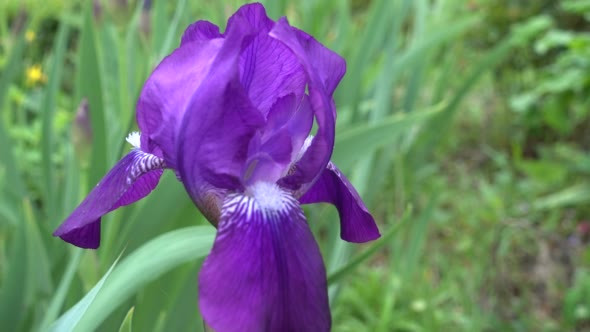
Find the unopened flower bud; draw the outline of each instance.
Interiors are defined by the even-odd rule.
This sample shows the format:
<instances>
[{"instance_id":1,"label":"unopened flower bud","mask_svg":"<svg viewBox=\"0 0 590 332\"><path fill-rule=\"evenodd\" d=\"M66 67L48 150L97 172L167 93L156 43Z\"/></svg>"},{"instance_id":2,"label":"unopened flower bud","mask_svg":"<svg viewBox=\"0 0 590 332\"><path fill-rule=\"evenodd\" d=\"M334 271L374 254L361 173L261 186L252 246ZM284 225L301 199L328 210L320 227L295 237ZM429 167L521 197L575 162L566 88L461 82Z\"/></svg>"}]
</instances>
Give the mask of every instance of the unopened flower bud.
<instances>
[{"instance_id":1,"label":"unopened flower bud","mask_svg":"<svg viewBox=\"0 0 590 332\"><path fill-rule=\"evenodd\" d=\"M77 158L83 167L84 167L88 164L92 142L92 130L90 122L88 100L84 97L80 103L76 112L76 115L72 127L72 138Z\"/></svg>"}]
</instances>

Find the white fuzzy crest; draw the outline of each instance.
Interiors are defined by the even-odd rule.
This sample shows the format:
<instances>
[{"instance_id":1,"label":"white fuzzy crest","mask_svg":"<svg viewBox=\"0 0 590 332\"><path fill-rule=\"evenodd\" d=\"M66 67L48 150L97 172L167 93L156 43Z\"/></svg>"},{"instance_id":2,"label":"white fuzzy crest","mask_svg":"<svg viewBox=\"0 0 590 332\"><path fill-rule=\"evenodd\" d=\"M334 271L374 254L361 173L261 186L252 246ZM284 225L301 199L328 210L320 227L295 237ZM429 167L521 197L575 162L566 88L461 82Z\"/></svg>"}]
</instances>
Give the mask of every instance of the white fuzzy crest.
<instances>
[{"instance_id":1,"label":"white fuzzy crest","mask_svg":"<svg viewBox=\"0 0 590 332\"><path fill-rule=\"evenodd\" d=\"M283 193L279 187L274 183L260 181L255 183L251 186L247 188L247 192L250 196L254 198L258 204L263 210L277 211L284 209L284 202L282 198Z\"/></svg>"},{"instance_id":2,"label":"white fuzzy crest","mask_svg":"<svg viewBox=\"0 0 590 332\"><path fill-rule=\"evenodd\" d=\"M134 147L139 149L140 147L140 133L135 131L130 133L129 134L126 138L126 141L132 145Z\"/></svg>"}]
</instances>

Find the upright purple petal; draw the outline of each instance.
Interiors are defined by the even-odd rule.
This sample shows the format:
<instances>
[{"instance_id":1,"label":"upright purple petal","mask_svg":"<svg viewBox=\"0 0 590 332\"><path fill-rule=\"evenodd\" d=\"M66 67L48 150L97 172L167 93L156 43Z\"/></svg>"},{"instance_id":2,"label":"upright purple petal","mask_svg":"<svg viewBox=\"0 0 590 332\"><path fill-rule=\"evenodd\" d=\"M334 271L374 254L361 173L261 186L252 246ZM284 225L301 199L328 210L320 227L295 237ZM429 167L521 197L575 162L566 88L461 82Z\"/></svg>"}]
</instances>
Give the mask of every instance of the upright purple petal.
<instances>
[{"instance_id":1,"label":"upright purple petal","mask_svg":"<svg viewBox=\"0 0 590 332\"><path fill-rule=\"evenodd\" d=\"M219 27L208 21L201 20L193 23L185 30L182 37L180 47L184 46L184 44L192 42L202 43L217 38L221 38L223 37L219 31Z\"/></svg>"},{"instance_id":2,"label":"upright purple petal","mask_svg":"<svg viewBox=\"0 0 590 332\"><path fill-rule=\"evenodd\" d=\"M307 33L296 28L292 28L297 36L298 41L307 56L310 60L310 65L317 74L320 81L324 86L326 92L331 96L346 72L346 62L342 57L324 46Z\"/></svg>"},{"instance_id":3,"label":"upright purple petal","mask_svg":"<svg viewBox=\"0 0 590 332\"><path fill-rule=\"evenodd\" d=\"M283 43L292 50L302 64L307 74L310 103L318 125L318 129L313 142L296 165L294 172L280 181L281 185L299 192L305 192L319 176L328 163L332 153L334 143L336 110L332 98L333 90L341 78L345 70L345 62L341 57L320 45L308 35L290 26L284 16L275 25L269 34ZM326 65L330 67L324 69Z\"/></svg>"},{"instance_id":4,"label":"upright purple petal","mask_svg":"<svg viewBox=\"0 0 590 332\"><path fill-rule=\"evenodd\" d=\"M292 93L277 100L269 112L266 125L257 132L250 142L247 161L244 168L243 180L246 185L259 181L275 182L288 173L292 161L295 159L311 129L313 122L313 114L305 95L299 99Z\"/></svg>"},{"instance_id":5,"label":"upright purple petal","mask_svg":"<svg viewBox=\"0 0 590 332\"><path fill-rule=\"evenodd\" d=\"M157 186L164 164L163 160L154 155L143 152L138 149L134 149L128 154L122 158L88 195L84 200L58 228L52 235L60 237L64 240L79 247L96 249L100 243L100 221L102 216L120 206L132 203L146 196Z\"/></svg>"},{"instance_id":6,"label":"upright purple petal","mask_svg":"<svg viewBox=\"0 0 590 332\"><path fill-rule=\"evenodd\" d=\"M341 238L347 241L360 243L374 240L380 237L380 233L372 216L367 209L359 195L353 186L334 164L330 162L320 177L315 183L299 200L302 204L306 204L322 202L330 203L336 206L340 217L341 225Z\"/></svg>"},{"instance_id":7,"label":"upright purple petal","mask_svg":"<svg viewBox=\"0 0 590 332\"><path fill-rule=\"evenodd\" d=\"M270 137L281 131L287 132L292 138L292 149L295 154L299 151L305 140L308 137L313 124L313 111L309 102L309 98L305 95L298 99L293 93L277 100L271 109L267 117L267 123L264 129L264 138Z\"/></svg>"},{"instance_id":8,"label":"upright purple petal","mask_svg":"<svg viewBox=\"0 0 590 332\"><path fill-rule=\"evenodd\" d=\"M328 301L326 275L319 249L307 224L301 208L295 198L274 184L257 182L246 194L232 194L225 199L217 236L212 251L204 263L199 275L199 306L206 323L216 331L329 331L331 323Z\"/></svg>"},{"instance_id":9,"label":"upright purple petal","mask_svg":"<svg viewBox=\"0 0 590 332\"><path fill-rule=\"evenodd\" d=\"M278 98L291 94L295 94L296 98L300 99L305 92L306 82L306 75L299 61L292 51L279 41L269 36L265 33L261 33L256 36L244 50L241 55L239 64L241 81L246 90L253 104L266 116L271 108Z\"/></svg>"},{"instance_id":10,"label":"upright purple petal","mask_svg":"<svg viewBox=\"0 0 590 332\"><path fill-rule=\"evenodd\" d=\"M237 184L247 157L248 144L255 133L256 129L264 123L261 115L250 103L240 85L235 81L217 90L208 90L198 94L198 101L194 103L210 110L203 114L192 112L185 117L179 140L179 147L180 173L189 192L198 195L194 190L199 190L198 186L203 180L217 187L230 190L239 189L231 183L218 181L222 177L229 176L235 178ZM228 188L227 184L232 184Z\"/></svg>"},{"instance_id":11,"label":"upright purple petal","mask_svg":"<svg viewBox=\"0 0 590 332\"><path fill-rule=\"evenodd\" d=\"M228 20L226 32L234 30L239 30L256 31L268 33L271 30L275 23L266 14L265 8L259 3L254 3L241 6Z\"/></svg>"},{"instance_id":12,"label":"upright purple petal","mask_svg":"<svg viewBox=\"0 0 590 332\"><path fill-rule=\"evenodd\" d=\"M220 49L226 42L229 35L233 35L230 47L225 47L223 52L226 56L230 48L237 55L242 49L242 42L253 40L255 35L263 31L269 31L274 22L267 17L263 7L259 4L243 5L228 21L226 32L222 36L216 26L206 21L198 21L188 27L182 38L181 45L161 62L148 79L143 87L137 106L137 119L138 125L143 134L141 145L144 150L164 158L169 168L177 169L176 140L182 118L187 111L205 113L210 111L200 107L187 108L188 104L208 74L212 64L220 53ZM231 65L237 68L237 62Z\"/></svg>"},{"instance_id":13,"label":"upright purple petal","mask_svg":"<svg viewBox=\"0 0 590 332\"><path fill-rule=\"evenodd\" d=\"M208 84L202 84L194 93L183 116L178 136L177 153L179 174L187 190L202 211L205 204L204 200L214 188L232 190L240 189L240 177L247 157L249 142L256 132L265 122L263 115L252 105L244 88L240 82L238 67L240 53L257 32L248 29L249 23L239 22L247 19L235 13L233 29L226 31L224 43L209 71L202 80Z\"/></svg>"},{"instance_id":14,"label":"upright purple petal","mask_svg":"<svg viewBox=\"0 0 590 332\"><path fill-rule=\"evenodd\" d=\"M243 169L242 178L243 185L248 185L260 181L276 182L288 168L290 163L292 152L292 139L287 132L282 131L262 142L259 134L255 135L250 141L248 158Z\"/></svg>"},{"instance_id":15,"label":"upright purple petal","mask_svg":"<svg viewBox=\"0 0 590 332\"><path fill-rule=\"evenodd\" d=\"M223 44L223 39L215 39L200 43L188 42L174 51L161 62L147 80L140 95L137 106L137 122L142 133L141 140L142 149L156 154L165 159L168 167L176 169L176 137L180 122L187 110L187 105L207 75ZM203 112L208 110L197 110Z\"/></svg>"}]
</instances>

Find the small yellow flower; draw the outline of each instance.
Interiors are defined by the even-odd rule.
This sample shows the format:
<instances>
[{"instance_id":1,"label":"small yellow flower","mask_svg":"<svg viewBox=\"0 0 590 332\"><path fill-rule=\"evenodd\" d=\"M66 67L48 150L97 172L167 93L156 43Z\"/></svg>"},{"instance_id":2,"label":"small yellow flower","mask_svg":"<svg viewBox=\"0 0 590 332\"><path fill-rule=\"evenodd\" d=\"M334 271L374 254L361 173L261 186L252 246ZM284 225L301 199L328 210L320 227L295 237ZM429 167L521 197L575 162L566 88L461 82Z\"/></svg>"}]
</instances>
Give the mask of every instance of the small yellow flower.
<instances>
[{"instance_id":1,"label":"small yellow flower","mask_svg":"<svg viewBox=\"0 0 590 332\"><path fill-rule=\"evenodd\" d=\"M36 64L36 65L29 66L26 70L26 84L30 86L33 86L37 84L46 82L47 78L45 74L42 71L42 69L40 65Z\"/></svg>"},{"instance_id":2,"label":"small yellow flower","mask_svg":"<svg viewBox=\"0 0 590 332\"><path fill-rule=\"evenodd\" d=\"M27 30L25 33L25 40L30 43L34 41L36 37L36 33L35 32L31 30Z\"/></svg>"}]
</instances>

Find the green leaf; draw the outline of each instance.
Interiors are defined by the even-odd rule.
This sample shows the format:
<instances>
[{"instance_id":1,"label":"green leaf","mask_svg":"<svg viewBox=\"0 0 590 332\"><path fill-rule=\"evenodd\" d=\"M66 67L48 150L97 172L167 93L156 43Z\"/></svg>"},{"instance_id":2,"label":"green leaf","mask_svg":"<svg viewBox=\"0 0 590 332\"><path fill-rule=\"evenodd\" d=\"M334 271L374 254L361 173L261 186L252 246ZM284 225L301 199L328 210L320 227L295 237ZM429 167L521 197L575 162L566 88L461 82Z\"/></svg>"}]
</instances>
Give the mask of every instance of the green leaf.
<instances>
[{"instance_id":1,"label":"green leaf","mask_svg":"<svg viewBox=\"0 0 590 332\"><path fill-rule=\"evenodd\" d=\"M337 136L332 158L339 167L343 169L347 169L351 167L354 162L369 155L382 147L392 143L396 139L398 134L414 126L425 122L440 112L442 105L438 105L432 109L425 111L418 111L407 114L398 114L387 117L378 123L372 124L363 124L350 129L344 130Z\"/></svg>"},{"instance_id":2,"label":"green leaf","mask_svg":"<svg viewBox=\"0 0 590 332\"><path fill-rule=\"evenodd\" d=\"M93 288L77 303L66 312L57 320L51 325L49 331L54 332L69 332L74 330L87 311L90 305L95 299L98 293L102 288L115 267L117 265L118 259L117 259L105 274Z\"/></svg>"},{"instance_id":3,"label":"green leaf","mask_svg":"<svg viewBox=\"0 0 590 332\"><path fill-rule=\"evenodd\" d=\"M392 22L396 23L403 18L405 14L393 9L394 1L386 0L378 0L376 1L371 1L367 19L367 24L358 43L354 48L355 52L350 58L347 75L343 79L340 87L336 92L338 99L342 101L341 105L345 105L352 108L353 112L357 112L356 108L361 98L361 92L358 85L362 80L363 73L366 69L366 64L370 63L375 54L383 45Z\"/></svg>"},{"instance_id":4,"label":"green leaf","mask_svg":"<svg viewBox=\"0 0 590 332\"><path fill-rule=\"evenodd\" d=\"M13 151L14 143L11 138L7 135L7 130L3 122L4 114L0 113L0 182L2 182L0 186L0 220L0 226L6 221L12 224L16 223L16 217L18 213L14 208L18 203L24 194L24 187L22 179L15 160ZM3 110L5 99L11 84L21 66L23 58L23 52L25 43L23 33L17 37L15 47L11 50L8 61L2 69L2 74L0 77L0 110ZM12 197L9 202L8 194ZM5 111L10 109L7 107ZM5 191L7 195L4 195Z\"/></svg>"},{"instance_id":5,"label":"green leaf","mask_svg":"<svg viewBox=\"0 0 590 332\"><path fill-rule=\"evenodd\" d=\"M61 278L61 281L55 293L45 314L39 329L41 331L47 330L50 323L56 319L66 297L68 291L71 284L84 250L75 247L67 267Z\"/></svg>"},{"instance_id":6,"label":"green leaf","mask_svg":"<svg viewBox=\"0 0 590 332\"><path fill-rule=\"evenodd\" d=\"M56 106L56 101L61 81L69 31L69 26L63 22L59 27L53 50L53 60L49 68L48 83L46 88L41 106L40 113L42 116L42 158L44 186L44 205L50 220L55 220L55 209L57 208L55 191L56 189L54 171L52 162L54 138L54 129L53 125Z\"/></svg>"},{"instance_id":7,"label":"green leaf","mask_svg":"<svg viewBox=\"0 0 590 332\"><path fill-rule=\"evenodd\" d=\"M199 332L203 331L203 320L200 314L197 306L198 302L195 298L195 294L198 294L198 289L197 276L200 268L200 264L189 270L184 279L178 278L176 295L169 300L167 308L169 308L164 320L163 331L188 331Z\"/></svg>"},{"instance_id":8,"label":"green leaf","mask_svg":"<svg viewBox=\"0 0 590 332\"><path fill-rule=\"evenodd\" d=\"M77 81L78 87L78 101L83 98L87 98L91 123L92 133L92 152L88 180L88 188L93 188L105 174L106 169L107 157L105 140L106 136L105 131L104 105L102 91L102 78L99 65L95 38L94 23L90 3L88 2L85 9L84 20L80 40L78 71Z\"/></svg>"},{"instance_id":9,"label":"green leaf","mask_svg":"<svg viewBox=\"0 0 590 332\"><path fill-rule=\"evenodd\" d=\"M39 222L36 220L33 208L32 203L29 199L24 199L22 203L22 210L24 213L24 226L26 231L27 255L27 276L26 280L27 284L25 291L27 303L35 303L37 294L48 294L53 287L52 283L49 254L44 244L43 238L39 229Z\"/></svg>"},{"instance_id":10,"label":"green leaf","mask_svg":"<svg viewBox=\"0 0 590 332\"><path fill-rule=\"evenodd\" d=\"M165 38L163 41L162 45L157 45L161 47L159 51L158 61L168 54L171 50L173 46L174 41L176 40L177 32L176 32L179 26L179 23L183 13L184 13L186 6L186 0L180 0L178 4L176 5L176 9L173 17L169 25Z\"/></svg>"},{"instance_id":11,"label":"green leaf","mask_svg":"<svg viewBox=\"0 0 590 332\"><path fill-rule=\"evenodd\" d=\"M581 204L585 204L590 201L590 183L584 183L571 186L562 190L537 199L532 204L533 209L541 211L546 210L552 210L568 206Z\"/></svg>"},{"instance_id":12,"label":"green leaf","mask_svg":"<svg viewBox=\"0 0 590 332\"><path fill-rule=\"evenodd\" d=\"M25 227L19 227L16 232L11 248L9 259L6 263L5 260L1 263L6 264L7 272L2 279L2 287L0 291L0 320L2 323L2 329L9 331L16 331L24 314L25 302L25 295L26 291L23 286L23 281L26 280L27 270L27 248Z\"/></svg>"},{"instance_id":13,"label":"green leaf","mask_svg":"<svg viewBox=\"0 0 590 332\"><path fill-rule=\"evenodd\" d=\"M169 232L156 238L147 243L128 256L117 266L112 268L112 272L107 273L108 278L103 277L98 288L95 285L96 293L85 296L75 307L82 306L86 309L78 312L75 318L77 322L72 326L75 331L92 331L98 328L103 321L116 309L133 295L138 290L148 283L181 264L204 257L209 253L215 234L215 228L208 226L195 226ZM73 319L70 314L69 320Z\"/></svg>"},{"instance_id":14,"label":"green leaf","mask_svg":"<svg viewBox=\"0 0 590 332\"><path fill-rule=\"evenodd\" d=\"M394 235L395 235L402 225L406 224L407 220L411 215L412 208L409 208L399 222L389 228L385 234L384 234L378 239L372 242L368 248L348 261L347 263L331 273L329 275L327 279L329 285L337 282L352 271L357 267L375 254L380 249L389 243Z\"/></svg>"},{"instance_id":15,"label":"green leaf","mask_svg":"<svg viewBox=\"0 0 590 332\"><path fill-rule=\"evenodd\" d=\"M134 310L134 306L133 308L132 306L126 315L119 329L119 332L132 332L132 322Z\"/></svg>"},{"instance_id":16,"label":"green leaf","mask_svg":"<svg viewBox=\"0 0 590 332\"><path fill-rule=\"evenodd\" d=\"M151 11L151 32L151 45L152 51L155 55L159 55L162 48L167 30L170 26L167 21L167 7L170 2L162 1L156 1ZM142 15L146 15L145 10L147 9L143 9Z\"/></svg>"},{"instance_id":17,"label":"green leaf","mask_svg":"<svg viewBox=\"0 0 590 332\"><path fill-rule=\"evenodd\" d=\"M11 51L7 62L2 68L2 74L0 77L0 108L4 103L4 99L7 93L11 83L19 69L21 69L22 62L23 58L22 56L24 49L25 43L24 36L24 32L26 29L26 24L20 35L16 39L14 46ZM2 117L0 117L1 122Z\"/></svg>"}]
</instances>

